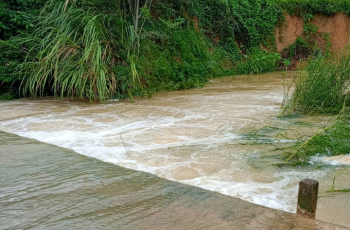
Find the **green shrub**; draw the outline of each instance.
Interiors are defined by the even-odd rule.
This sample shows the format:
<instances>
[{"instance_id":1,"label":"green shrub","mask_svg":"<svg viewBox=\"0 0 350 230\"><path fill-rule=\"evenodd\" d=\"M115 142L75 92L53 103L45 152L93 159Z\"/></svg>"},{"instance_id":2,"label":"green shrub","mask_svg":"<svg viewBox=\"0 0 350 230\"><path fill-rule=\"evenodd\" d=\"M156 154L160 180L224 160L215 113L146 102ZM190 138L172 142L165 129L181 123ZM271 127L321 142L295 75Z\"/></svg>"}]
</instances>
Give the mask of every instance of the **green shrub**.
<instances>
[{"instance_id":1,"label":"green shrub","mask_svg":"<svg viewBox=\"0 0 350 230\"><path fill-rule=\"evenodd\" d=\"M19 34L27 34L34 29L34 25L33 21L35 21L37 15L39 15L40 10L47 1L48 0L5 0L0 2L0 40L8 39L12 36L15 36Z\"/></svg>"},{"instance_id":2,"label":"green shrub","mask_svg":"<svg viewBox=\"0 0 350 230\"><path fill-rule=\"evenodd\" d=\"M246 60L238 65L237 68L237 73L242 74L256 74L274 71L278 64L278 62L281 58L280 54L276 53L271 53L257 49L253 49L255 50L251 54L246 56L245 58Z\"/></svg>"}]
</instances>

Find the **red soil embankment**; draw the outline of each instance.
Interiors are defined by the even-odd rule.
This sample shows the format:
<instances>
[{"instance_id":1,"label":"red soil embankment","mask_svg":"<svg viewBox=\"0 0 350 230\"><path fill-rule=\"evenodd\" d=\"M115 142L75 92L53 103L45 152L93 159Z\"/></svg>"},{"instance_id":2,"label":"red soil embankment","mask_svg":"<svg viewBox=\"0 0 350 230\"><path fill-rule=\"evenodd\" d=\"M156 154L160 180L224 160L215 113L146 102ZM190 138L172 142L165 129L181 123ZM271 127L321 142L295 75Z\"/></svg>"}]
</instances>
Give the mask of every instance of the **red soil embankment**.
<instances>
[{"instance_id":1,"label":"red soil embankment","mask_svg":"<svg viewBox=\"0 0 350 230\"><path fill-rule=\"evenodd\" d=\"M309 22L319 27L318 33L328 33L330 36L330 40L332 44L331 50L335 52L340 51L346 46L350 44L350 16L347 16L341 13L338 13L333 16L315 15L313 20ZM303 18L295 16L286 15L286 20L280 26L276 26L275 32L277 51L280 52L295 42L296 38L303 35L304 26L304 22Z\"/></svg>"}]
</instances>

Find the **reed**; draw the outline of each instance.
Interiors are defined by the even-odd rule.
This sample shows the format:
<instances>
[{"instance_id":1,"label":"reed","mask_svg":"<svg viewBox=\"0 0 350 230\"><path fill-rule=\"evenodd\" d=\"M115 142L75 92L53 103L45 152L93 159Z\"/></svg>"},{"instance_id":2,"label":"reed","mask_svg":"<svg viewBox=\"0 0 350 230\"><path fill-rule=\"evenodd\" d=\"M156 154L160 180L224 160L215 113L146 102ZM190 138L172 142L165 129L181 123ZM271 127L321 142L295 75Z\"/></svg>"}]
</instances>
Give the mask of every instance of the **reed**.
<instances>
[{"instance_id":1,"label":"reed","mask_svg":"<svg viewBox=\"0 0 350 230\"><path fill-rule=\"evenodd\" d=\"M77 8L75 4L68 5L64 3L54 5L50 4L45 7L37 25L38 29L33 36L28 37L27 39L38 40L35 46L32 47L24 63L19 66L19 73L24 76L21 86L24 94L29 93L34 96L38 95L43 96L44 92L49 88L53 91L55 95L66 96L74 96L82 98L89 98L96 101L104 101L109 98L116 90L116 78L112 70L113 67L116 63L116 57L119 49L115 46L117 38L113 32L114 26L120 19L114 15L104 14L100 12L96 12L92 9Z\"/></svg>"},{"instance_id":2,"label":"reed","mask_svg":"<svg viewBox=\"0 0 350 230\"><path fill-rule=\"evenodd\" d=\"M284 104L282 108L283 110L282 115L300 114L304 115L327 114L338 114L343 108L345 102L345 106L349 106L349 99L347 96L349 92L350 76L350 52L348 48L342 55L328 54L320 55L313 60L311 60L305 71L294 76L292 83L285 88L290 89L294 89L291 96Z\"/></svg>"}]
</instances>

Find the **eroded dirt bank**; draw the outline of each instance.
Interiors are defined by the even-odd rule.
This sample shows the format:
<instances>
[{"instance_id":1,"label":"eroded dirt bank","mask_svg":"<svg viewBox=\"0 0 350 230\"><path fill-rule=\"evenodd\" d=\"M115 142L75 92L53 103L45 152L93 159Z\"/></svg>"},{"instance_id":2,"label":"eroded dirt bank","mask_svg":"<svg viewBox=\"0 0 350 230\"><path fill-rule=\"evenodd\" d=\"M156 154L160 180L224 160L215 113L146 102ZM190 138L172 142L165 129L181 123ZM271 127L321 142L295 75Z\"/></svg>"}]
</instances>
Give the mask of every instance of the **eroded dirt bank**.
<instances>
[{"instance_id":1,"label":"eroded dirt bank","mask_svg":"<svg viewBox=\"0 0 350 230\"><path fill-rule=\"evenodd\" d=\"M322 34L329 34L330 38L330 42L332 43L331 51L338 52L342 50L346 46L350 44L350 16L347 16L342 13L338 13L333 16L315 15L313 19L309 22L315 25L319 28L318 30L319 38L321 38ZM285 21L279 26L275 26L275 34L277 50L278 52L282 52L286 48L295 42L296 38L301 37L303 34L305 21L302 17L295 16L291 16L287 14L285 17ZM319 43L325 42L318 38Z\"/></svg>"}]
</instances>

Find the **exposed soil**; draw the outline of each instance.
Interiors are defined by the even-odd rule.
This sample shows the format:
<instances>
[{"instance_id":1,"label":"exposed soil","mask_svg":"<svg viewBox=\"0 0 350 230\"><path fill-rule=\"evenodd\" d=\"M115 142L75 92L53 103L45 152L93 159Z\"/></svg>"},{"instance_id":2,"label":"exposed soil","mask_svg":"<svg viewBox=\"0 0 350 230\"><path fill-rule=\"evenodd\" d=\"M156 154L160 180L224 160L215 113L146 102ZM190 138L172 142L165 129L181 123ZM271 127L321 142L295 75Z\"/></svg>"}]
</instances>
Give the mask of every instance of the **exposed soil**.
<instances>
[{"instance_id":1,"label":"exposed soil","mask_svg":"<svg viewBox=\"0 0 350 230\"><path fill-rule=\"evenodd\" d=\"M310 23L311 23L319 27L318 34L330 34L330 40L332 44L331 51L337 52L342 50L346 46L350 43L350 17L345 15L341 13L338 13L333 16L316 15ZM295 42L296 38L303 36L304 22L301 17L286 15L286 19L282 25L276 26L275 30L276 44L278 52L282 52L286 48ZM324 40L321 36L315 40L319 45L323 46L325 45Z\"/></svg>"}]
</instances>

